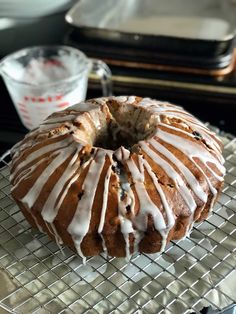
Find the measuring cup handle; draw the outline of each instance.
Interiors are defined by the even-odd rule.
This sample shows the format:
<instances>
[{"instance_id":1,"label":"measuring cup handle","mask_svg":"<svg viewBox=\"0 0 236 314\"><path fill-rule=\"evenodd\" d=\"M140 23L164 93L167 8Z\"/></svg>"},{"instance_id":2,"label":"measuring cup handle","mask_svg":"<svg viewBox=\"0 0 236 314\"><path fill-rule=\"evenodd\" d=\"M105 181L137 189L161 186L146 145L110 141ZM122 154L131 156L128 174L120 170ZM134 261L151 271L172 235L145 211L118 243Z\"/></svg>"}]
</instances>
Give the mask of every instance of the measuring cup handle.
<instances>
[{"instance_id":1,"label":"measuring cup handle","mask_svg":"<svg viewBox=\"0 0 236 314\"><path fill-rule=\"evenodd\" d=\"M112 78L111 80L112 75L111 71L107 64L100 60L96 59L90 59L91 61L92 66L91 68L91 72L96 74L100 79L102 88L103 96L111 96L112 94Z\"/></svg>"}]
</instances>

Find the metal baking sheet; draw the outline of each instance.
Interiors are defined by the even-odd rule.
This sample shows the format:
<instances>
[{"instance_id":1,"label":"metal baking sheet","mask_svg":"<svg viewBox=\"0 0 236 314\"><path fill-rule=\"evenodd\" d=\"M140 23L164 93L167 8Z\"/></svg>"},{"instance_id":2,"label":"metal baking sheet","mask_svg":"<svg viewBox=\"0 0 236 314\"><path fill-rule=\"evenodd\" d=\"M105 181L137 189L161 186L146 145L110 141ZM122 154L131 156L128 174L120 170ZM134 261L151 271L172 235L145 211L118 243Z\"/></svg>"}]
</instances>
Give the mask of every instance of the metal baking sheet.
<instances>
[{"instance_id":1,"label":"metal baking sheet","mask_svg":"<svg viewBox=\"0 0 236 314\"><path fill-rule=\"evenodd\" d=\"M207 1L181 0L174 1L154 0L143 1L141 0L104 0L98 3L98 0L80 0L66 15L66 21L71 25L79 30L80 34L84 34L85 37L109 41L113 43L132 45L141 48L156 49L163 51L178 53L188 53L200 55L216 55L224 53L232 44L235 33L234 26L230 19L230 5L229 1L205 0Z\"/></svg>"},{"instance_id":2,"label":"metal baking sheet","mask_svg":"<svg viewBox=\"0 0 236 314\"><path fill-rule=\"evenodd\" d=\"M184 240L171 242L163 254L135 254L129 263L123 258L110 258L104 255L88 258L87 264L83 265L82 260L72 251L66 247L61 250L47 236L31 228L10 196L9 169L10 156L8 152L0 158L0 306L0 310L5 309L12 313L35 313L39 314L58 313L128 313L161 313L165 314L174 313L186 313L199 312L205 305L219 310L235 302L236 278L236 250L235 246L236 238L236 139L231 136L222 136L225 147L224 153L227 171L223 192L211 215L207 220L195 226L191 235Z\"/></svg>"}]
</instances>

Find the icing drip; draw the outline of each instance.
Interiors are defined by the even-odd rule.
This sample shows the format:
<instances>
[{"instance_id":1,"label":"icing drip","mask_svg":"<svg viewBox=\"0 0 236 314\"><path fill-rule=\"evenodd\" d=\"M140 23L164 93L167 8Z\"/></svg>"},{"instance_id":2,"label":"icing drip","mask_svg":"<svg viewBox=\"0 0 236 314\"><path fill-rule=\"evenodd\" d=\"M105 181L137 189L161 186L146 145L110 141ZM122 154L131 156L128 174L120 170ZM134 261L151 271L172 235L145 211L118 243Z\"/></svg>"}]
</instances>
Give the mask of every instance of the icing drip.
<instances>
[{"instance_id":1,"label":"icing drip","mask_svg":"<svg viewBox=\"0 0 236 314\"><path fill-rule=\"evenodd\" d=\"M78 158L79 153L81 150L82 146L79 146L73 156L63 174L58 180L52 189L42 209L42 210L41 214L44 220L50 223L52 223L57 215L59 208L59 207L55 205L61 192L66 183L70 178L72 173L73 175L77 169L78 171L79 163L80 165L80 161Z\"/></svg>"},{"instance_id":2,"label":"icing drip","mask_svg":"<svg viewBox=\"0 0 236 314\"><path fill-rule=\"evenodd\" d=\"M49 223L45 222L45 224L48 230L53 236L54 237L58 247L62 247L60 246L64 243L63 242L56 229L55 225L53 223Z\"/></svg>"},{"instance_id":3,"label":"icing drip","mask_svg":"<svg viewBox=\"0 0 236 314\"><path fill-rule=\"evenodd\" d=\"M48 179L59 166L62 165L71 154L73 152L74 148L69 146L66 150L60 150L60 151L55 159L49 163L49 164L41 174L27 193L21 200L23 204L25 204L30 208L32 208L42 189L48 180Z\"/></svg>"},{"instance_id":4,"label":"icing drip","mask_svg":"<svg viewBox=\"0 0 236 314\"><path fill-rule=\"evenodd\" d=\"M194 157L199 159L217 180L223 181L223 177L225 173L225 168L221 164L218 159L214 158L214 157L206 148L199 145L187 139L164 131L158 128L157 134L158 138L170 144L178 149L184 153L195 165L198 169L203 175L209 187L209 188L213 195L210 206L210 211L212 210L217 194L217 190L213 186L210 180L207 175L194 159ZM209 162L213 163L222 174L220 175L216 174L214 170L207 164ZM189 180L185 177L195 193L200 199L199 194L196 193L196 185L191 185ZM154 141L152 138L152 144ZM178 168L181 170L181 167ZM206 198L205 204L207 200Z\"/></svg>"},{"instance_id":5,"label":"icing drip","mask_svg":"<svg viewBox=\"0 0 236 314\"><path fill-rule=\"evenodd\" d=\"M200 132L202 131L204 135L204 137L207 141L207 145L208 144L213 147L218 154L218 156L222 164L224 160L221 154L221 148L214 133L210 131L207 127L193 116L187 112L183 111L183 109L182 108L178 106L174 106L167 103L163 103L149 99L150 98L144 98L139 104L139 106L144 106L151 111L159 115L161 114L164 115L169 118L178 118L185 122L187 126L189 126L196 130ZM168 127L173 128L173 127L166 124L160 123L160 125L165 125L165 127ZM174 128L180 131L182 130L178 128ZM187 131L186 134L190 135Z\"/></svg>"},{"instance_id":6,"label":"icing drip","mask_svg":"<svg viewBox=\"0 0 236 314\"><path fill-rule=\"evenodd\" d=\"M132 224L132 222L128 219L123 216L119 215L119 217L121 225L121 231L124 237L124 238L126 245L125 249L126 251L126 259L129 260L130 260L131 256L130 251L130 247L129 234L132 234L134 231Z\"/></svg>"},{"instance_id":7,"label":"icing drip","mask_svg":"<svg viewBox=\"0 0 236 314\"><path fill-rule=\"evenodd\" d=\"M45 124L40 125L40 127L34 131L31 131L30 135L33 137L39 135L47 134L50 131L60 127L63 125L62 122L58 122L60 123L51 123ZM65 125L68 121L64 121ZM34 140L32 140L32 144L34 144ZM56 135L55 134L54 138L58 137ZM61 136L61 134L57 135L60 136Z\"/></svg>"},{"instance_id":8,"label":"icing drip","mask_svg":"<svg viewBox=\"0 0 236 314\"><path fill-rule=\"evenodd\" d=\"M131 259L130 258L130 247L129 234L133 234L134 236L135 231L133 228L132 221L130 220L126 217L127 213L127 209L128 205L130 208L130 212L134 215L134 196L129 184L127 183L123 183L124 180L127 180L127 178L124 179L124 177L120 177L120 181L122 192L121 190L119 196L118 213L121 226L121 231L123 235L125 242L126 246L125 247L127 260ZM125 192L125 197L124 194L124 190Z\"/></svg>"},{"instance_id":9,"label":"icing drip","mask_svg":"<svg viewBox=\"0 0 236 314\"><path fill-rule=\"evenodd\" d=\"M112 97L110 98L121 103L125 103L126 102L128 97L126 96L115 96L117 97Z\"/></svg>"},{"instance_id":10,"label":"icing drip","mask_svg":"<svg viewBox=\"0 0 236 314\"><path fill-rule=\"evenodd\" d=\"M112 164L111 164L108 169L105 179L104 185L103 200L101 212L100 221L98 229L98 232L102 240L103 250L105 252L107 252L107 250L104 238L102 234L103 229L105 220L106 211L108 198L109 184L112 171Z\"/></svg>"},{"instance_id":11,"label":"icing drip","mask_svg":"<svg viewBox=\"0 0 236 314\"><path fill-rule=\"evenodd\" d=\"M212 141L212 137L207 133L206 134L205 126L204 128L200 126L195 126L195 130L201 132L200 130L204 131L204 137L208 139L207 144L211 147L213 147L214 151L215 152L217 157L222 164L224 162L224 158L222 156L219 144L218 145L217 141ZM194 135L179 128L171 126L167 124L161 123L159 123L159 126L163 126L166 128L174 130L178 132L186 135L191 138L194 138ZM191 123L187 123L190 124L191 126Z\"/></svg>"},{"instance_id":12,"label":"icing drip","mask_svg":"<svg viewBox=\"0 0 236 314\"><path fill-rule=\"evenodd\" d=\"M56 243L62 254L62 255L66 256L65 255L63 251L62 246L63 242L61 237L60 237L54 224L52 223L48 224L50 223L45 222L45 227L46 225L47 229L51 234L54 238Z\"/></svg>"},{"instance_id":13,"label":"icing drip","mask_svg":"<svg viewBox=\"0 0 236 314\"><path fill-rule=\"evenodd\" d=\"M48 153L52 153L53 151L60 150L69 146L72 142L69 141L67 137L66 139L56 142L51 143L40 148L41 149L36 150L28 155L26 159L19 163L15 169L14 172L11 177L11 180L14 180L18 172L18 170L22 169L29 164L38 158ZM17 158L16 163L18 160Z\"/></svg>"},{"instance_id":14,"label":"icing drip","mask_svg":"<svg viewBox=\"0 0 236 314\"><path fill-rule=\"evenodd\" d=\"M195 165L198 169L203 175L206 180L211 191L213 195L217 194L217 190L214 188L209 179L205 173L197 163L193 160L191 156L188 156L188 157ZM165 124L161 123L158 125L161 125L173 130L175 130L189 136L190 137L194 138L195 137L191 134L190 134L187 132L172 126ZM222 163L222 159L220 159L221 161Z\"/></svg>"},{"instance_id":15,"label":"icing drip","mask_svg":"<svg viewBox=\"0 0 236 314\"><path fill-rule=\"evenodd\" d=\"M131 217L135 217L134 208L135 202L135 198L126 174L123 170L119 175L120 183L119 203L118 207L119 213L119 218L121 225L121 231L123 235L126 245L125 249L126 251L126 259L129 260L131 256L130 251L130 244L129 235L132 233L135 239L134 248L134 252L138 250L138 245L141 240L143 236L142 231L138 230L134 230L133 225L133 219L129 220L127 217L127 208L130 208ZM115 154L114 154L118 161L124 164L129 159L130 155L130 151L122 146L116 150Z\"/></svg>"},{"instance_id":16,"label":"icing drip","mask_svg":"<svg viewBox=\"0 0 236 314\"><path fill-rule=\"evenodd\" d=\"M165 248L168 234L171 229L174 226L175 222L175 218L172 209L170 208L164 193L155 175L150 166L146 160L144 160L144 164L156 188L157 192L158 192L162 202L162 204L166 212L167 218L168 223L166 227L166 230L163 230L162 241L162 245L160 251L163 252ZM158 231L161 233L159 230Z\"/></svg>"},{"instance_id":17,"label":"icing drip","mask_svg":"<svg viewBox=\"0 0 236 314\"><path fill-rule=\"evenodd\" d=\"M140 170L132 159L127 160L126 163L132 176L132 178L139 201L140 209L137 215L132 219L137 231L145 232L147 229L147 222L149 213L153 218L155 229L159 231L164 240L166 237L165 229L166 231L166 225L163 217L159 209L152 201L146 190L144 183L144 175L143 158L139 155L139 164Z\"/></svg>"},{"instance_id":18,"label":"icing drip","mask_svg":"<svg viewBox=\"0 0 236 314\"><path fill-rule=\"evenodd\" d=\"M126 102L126 104L133 104L135 102L136 98L135 96L129 96Z\"/></svg>"},{"instance_id":19,"label":"icing drip","mask_svg":"<svg viewBox=\"0 0 236 314\"><path fill-rule=\"evenodd\" d=\"M76 249L78 253L82 258L85 263L86 259L81 249L81 244L84 237L87 233L89 229L89 227L91 216L91 212L99 180L101 173L105 163L106 152L98 149L94 158L91 162L89 168L88 173L83 183L82 190L83 188L84 193L82 197L79 202L72 220L69 225L67 229L71 236L74 242Z\"/></svg>"},{"instance_id":20,"label":"icing drip","mask_svg":"<svg viewBox=\"0 0 236 314\"><path fill-rule=\"evenodd\" d=\"M192 231L194 223L194 221L192 221L187 229L185 234L185 238L188 237L190 237L190 235Z\"/></svg>"},{"instance_id":21,"label":"icing drip","mask_svg":"<svg viewBox=\"0 0 236 314\"><path fill-rule=\"evenodd\" d=\"M91 124L93 125L95 133L98 131L96 130L100 130L102 126L101 119L100 121L99 111L91 111L87 113L87 116L90 121Z\"/></svg>"},{"instance_id":22,"label":"icing drip","mask_svg":"<svg viewBox=\"0 0 236 314\"><path fill-rule=\"evenodd\" d=\"M83 164L79 171L79 172L76 173L72 176L67 184L67 185L64 189L62 194L55 208L54 212L58 212L71 186L79 177L82 170L91 162L91 157L87 162Z\"/></svg>"},{"instance_id":23,"label":"icing drip","mask_svg":"<svg viewBox=\"0 0 236 314\"><path fill-rule=\"evenodd\" d=\"M162 189L160 184L159 184L156 176L152 170L151 166L149 164L146 160L144 160L144 164L146 169L147 169L148 173L152 179L152 180L161 199L162 203L163 206L166 212L168 223L167 228L169 229L174 226L175 221L175 217L174 217L172 209L170 208L165 195Z\"/></svg>"},{"instance_id":24,"label":"icing drip","mask_svg":"<svg viewBox=\"0 0 236 314\"><path fill-rule=\"evenodd\" d=\"M80 102L80 103L69 107L70 111L74 111L76 112L76 116L78 116L78 112L85 112L95 109L99 108L97 104L90 102Z\"/></svg>"},{"instance_id":25,"label":"icing drip","mask_svg":"<svg viewBox=\"0 0 236 314\"><path fill-rule=\"evenodd\" d=\"M223 181L223 177L225 173L225 169L217 159L204 147L187 139L164 131L160 129L158 129L157 134L158 137L167 143L168 143L175 147L186 154L192 161L194 157L197 157L206 167L212 174L217 179L220 181ZM206 163L209 163L209 162L213 163L221 173L223 175L219 175Z\"/></svg>"},{"instance_id":26,"label":"icing drip","mask_svg":"<svg viewBox=\"0 0 236 314\"><path fill-rule=\"evenodd\" d=\"M58 125L56 124L62 125L63 122L67 122L76 118L77 115L72 115L68 114L70 115L64 115L60 117L57 116L56 118L53 117L47 118L39 128L39 130L43 130L45 125L46 126L53 125L54 128L56 126L52 124L54 124Z\"/></svg>"},{"instance_id":27,"label":"icing drip","mask_svg":"<svg viewBox=\"0 0 236 314\"><path fill-rule=\"evenodd\" d=\"M190 170L177 158L167 149L162 145L152 138L149 142L155 149L167 158L175 165L177 166L180 171L183 175L187 182L199 199L205 202L207 201L207 197L206 193L205 193L197 180Z\"/></svg>"},{"instance_id":28,"label":"icing drip","mask_svg":"<svg viewBox=\"0 0 236 314\"><path fill-rule=\"evenodd\" d=\"M20 172L17 176L14 181L14 188L13 186L12 191L14 191L23 180L25 180L30 177L31 173L39 166L44 163L44 159L43 159L39 161L30 167ZM13 181L13 176L12 179Z\"/></svg>"},{"instance_id":29,"label":"icing drip","mask_svg":"<svg viewBox=\"0 0 236 314\"><path fill-rule=\"evenodd\" d=\"M146 154L157 164L158 164L175 183L176 188L177 188L190 210L190 212L194 212L196 208L196 203L193 196L190 191L187 187L182 178L168 162L162 158L149 147L146 143L142 142L140 145Z\"/></svg>"},{"instance_id":30,"label":"icing drip","mask_svg":"<svg viewBox=\"0 0 236 314\"><path fill-rule=\"evenodd\" d=\"M44 233L43 229L39 223L38 222L36 216L34 216L30 210L27 210L29 214L30 214L34 221L37 227L40 232Z\"/></svg>"},{"instance_id":31,"label":"icing drip","mask_svg":"<svg viewBox=\"0 0 236 314\"><path fill-rule=\"evenodd\" d=\"M130 155L130 151L122 146L116 150L114 154L114 155L117 159L118 161L122 162L128 159Z\"/></svg>"}]
</instances>

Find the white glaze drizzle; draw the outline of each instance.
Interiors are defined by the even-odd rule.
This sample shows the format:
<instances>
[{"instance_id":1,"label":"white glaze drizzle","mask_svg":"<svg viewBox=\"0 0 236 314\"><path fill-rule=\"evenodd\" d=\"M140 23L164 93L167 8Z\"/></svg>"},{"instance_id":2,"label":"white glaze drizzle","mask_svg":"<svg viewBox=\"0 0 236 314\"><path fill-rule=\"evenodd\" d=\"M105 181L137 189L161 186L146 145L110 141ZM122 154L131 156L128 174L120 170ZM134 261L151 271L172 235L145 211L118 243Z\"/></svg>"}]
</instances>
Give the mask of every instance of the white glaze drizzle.
<instances>
[{"instance_id":1,"label":"white glaze drizzle","mask_svg":"<svg viewBox=\"0 0 236 314\"><path fill-rule=\"evenodd\" d=\"M63 122L67 122L76 118L78 116L76 115L70 114L68 115L64 115L60 117L57 116L56 118L52 117L48 118L45 120L44 121L41 126L41 130L43 129L45 125L47 126L55 124L61 125ZM39 129L40 131L40 128Z\"/></svg>"},{"instance_id":2,"label":"white glaze drizzle","mask_svg":"<svg viewBox=\"0 0 236 314\"><path fill-rule=\"evenodd\" d=\"M160 184L158 182L157 178L148 162L145 159L143 162L145 167L153 182L160 197L164 208L166 212L168 223L167 228L170 228L174 226L175 220L173 214L173 212L169 205L165 195L162 189Z\"/></svg>"},{"instance_id":3,"label":"white glaze drizzle","mask_svg":"<svg viewBox=\"0 0 236 314\"><path fill-rule=\"evenodd\" d=\"M139 106L144 106L148 109L154 113L158 114L163 114L167 116L169 118L178 118L185 122L187 126L189 126L196 130L200 132L203 131L204 138L206 139L208 144L214 148L215 152L218 152L218 157L219 157L222 164L224 160L221 154L221 148L214 133L211 131L202 123L189 113L183 110L181 107L177 106L173 106L167 103L160 103L162 102L152 100L148 98L144 98L139 104ZM169 125L165 124L163 125L167 126ZM179 131L182 129L178 129Z\"/></svg>"},{"instance_id":4,"label":"white glaze drizzle","mask_svg":"<svg viewBox=\"0 0 236 314\"><path fill-rule=\"evenodd\" d=\"M79 111L80 112L85 112L95 109L99 108L100 107L96 104L88 101L89 102L81 102L72 106L69 107L69 108L71 112L75 111L77 116L78 116Z\"/></svg>"},{"instance_id":5,"label":"white glaze drizzle","mask_svg":"<svg viewBox=\"0 0 236 314\"><path fill-rule=\"evenodd\" d=\"M120 213L119 217L121 225L121 231L123 235L125 242L126 246L125 244L126 259L129 260L130 260L131 256L130 251L130 244L129 235L134 233L133 224L132 226L132 221L131 221L125 217L125 216L124 212L122 216Z\"/></svg>"},{"instance_id":6,"label":"white glaze drizzle","mask_svg":"<svg viewBox=\"0 0 236 314\"><path fill-rule=\"evenodd\" d=\"M143 142L142 141L141 146L142 148L149 157L165 171L169 178L171 178L175 184L176 187L179 191L183 198L189 208L190 212L194 212L197 206L193 196L190 191L187 187L182 178L174 168L167 161L162 158L147 145L147 143Z\"/></svg>"},{"instance_id":7,"label":"white glaze drizzle","mask_svg":"<svg viewBox=\"0 0 236 314\"><path fill-rule=\"evenodd\" d=\"M137 230L145 232L147 228L147 218L149 214L153 217L155 229L160 231L161 235L163 235L163 231L167 228L163 217L159 209L152 201L150 197L147 192L146 188L144 184L145 180L144 179L144 173L143 160L142 156L139 156L139 162L140 170L132 159L127 160L126 163L131 174L132 178L139 201L140 205L140 209L137 215L133 218L133 222Z\"/></svg>"},{"instance_id":8,"label":"white glaze drizzle","mask_svg":"<svg viewBox=\"0 0 236 314\"><path fill-rule=\"evenodd\" d=\"M120 185L123 192L120 191L119 195L118 208L118 216L120 221L121 229L125 242L125 245L126 257L128 261L130 258L130 247L129 234L133 234L135 237L135 231L133 227L132 221L132 217L130 221L126 216L127 212L127 206L130 206L130 211L134 216L134 204L135 204L134 200L134 196L131 188L128 182L127 183L127 178L124 178L124 176L120 176ZM124 198L122 198L124 192L124 190L126 194Z\"/></svg>"},{"instance_id":9,"label":"white glaze drizzle","mask_svg":"<svg viewBox=\"0 0 236 314\"><path fill-rule=\"evenodd\" d=\"M102 240L102 244L104 252L108 252L107 251L105 240L102 234L102 233L104 226L106 211L107 207L108 195L110 179L112 172L112 164L111 164L108 169L105 179L104 186L103 199L101 213L100 220L98 228L98 232Z\"/></svg>"},{"instance_id":10,"label":"white glaze drizzle","mask_svg":"<svg viewBox=\"0 0 236 314\"><path fill-rule=\"evenodd\" d=\"M207 200L207 196L203 189L195 177L189 169L165 147L155 140L153 139L152 139L148 141L155 149L167 158L176 166L177 166L180 171L183 175L187 182L190 186L191 188L198 197L198 198L204 202L208 201Z\"/></svg>"},{"instance_id":11,"label":"white glaze drizzle","mask_svg":"<svg viewBox=\"0 0 236 314\"><path fill-rule=\"evenodd\" d=\"M34 221L37 227L40 232L44 233L43 229L39 223L38 224L37 217L29 210L27 210L29 214L30 214Z\"/></svg>"},{"instance_id":12,"label":"white glaze drizzle","mask_svg":"<svg viewBox=\"0 0 236 314\"><path fill-rule=\"evenodd\" d=\"M138 249L138 245L142 237L140 230L135 231L132 222L132 217L131 221L126 217L127 211L127 206L130 206L130 211L134 217L135 213L134 212L135 198L126 174L122 173L119 175L120 189L118 205L118 214L121 226L121 231L123 235L125 242L126 259L129 260L131 256L130 249L130 244L129 235L132 233L135 239L134 248L134 253ZM130 151L122 146L116 150L114 154L118 161L124 164L128 160L130 156ZM123 195L125 191L125 196Z\"/></svg>"},{"instance_id":13,"label":"white glaze drizzle","mask_svg":"<svg viewBox=\"0 0 236 314\"><path fill-rule=\"evenodd\" d=\"M190 237L190 235L192 231L194 223L194 221L192 221L189 225L186 230L185 236L183 237L187 238L185 237Z\"/></svg>"},{"instance_id":14,"label":"white glaze drizzle","mask_svg":"<svg viewBox=\"0 0 236 314\"><path fill-rule=\"evenodd\" d=\"M59 235L55 226L54 223L46 223L47 226L51 226L49 227L53 230L52 235L54 235L56 242L59 247L63 244L63 240L62 239Z\"/></svg>"},{"instance_id":15,"label":"white glaze drizzle","mask_svg":"<svg viewBox=\"0 0 236 314\"><path fill-rule=\"evenodd\" d=\"M208 139L207 143L208 145L213 147L214 151L214 152L211 153L215 153L220 162L222 163L224 162L224 158L222 156L219 144L218 145L217 141L211 141L211 136L210 138L209 134L204 133L204 137ZM186 135L189 137L194 139L194 135L188 132L176 127L172 126L168 124L162 123L157 124L160 126L164 126L164 127L169 129L174 130L181 133ZM198 132L202 132L198 130L201 128L199 127L195 127L195 131L196 129ZM205 128L204 131L205 133Z\"/></svg>"},{"instance_id":16,"label":"white glaze drizzle","mask_svg":"<svg viewBox=\"0 0 236 314\"><path fill-rule=\"evenodd\" d=\"M22 203L26 204L29 208L32 208L41 191L48 180L48 179L57 168L64 163L66 159L70 156L74 149L74 148L70 146L65 150L61 150L55 158L56 159L52 160L33 184L33 185L29 190L25 196L21 199Z\"/></svg>"},{"instance_id":17,"label":"white glaze drizzle","mask_svg":"<svg viewBox=\"0 0 236 314\"><path fill-rule=\"evenodd\" d=\"M14 191L22 181L28 179L36 168L45 162L45 161L46 160L42 159L40 160L32 165L32 166L25 169L18 173L18 174L14 179L14 185L12 189L12 191ZM12 179L13 181L13 177L12 175Z\"/></svg>"},{"instance_id":18,"label":"white glaze drizzle","mask_svg":"<svg viewBox=\"0 0 236 314\"><path fill-rule=\"evenodd\" d=\"M82 190L83 188L84 193L79 202L72 220L69 225L67 229L73 240L78 254L82 257L83 262L87 261L81 249L81 244L84 237L87 233L89 229L90 222L91 216L91 212L95 196L97 188L101 173L105 163L106 152L98 149L94 159L90 164L88 172L86 177L83 183Z\"/></svg>"},{"instance_id":19,"label":"white glaze drizzle","mask_svg":"<svg viewBox=\"0 0 236 314\"><path fill-rule=\"evenodd\" d=\"M225 169L219 161L205 148L199 144L198 143L194 143L191 141L185 138L183 138L177 135L169 133L158 128L157 133L158 138L159 138L175 147L181 151L187 156L192 159L192 158L197 157L216 178L220 181L222 181L225 173ZM217 169L221 172L222 175L218 175L207 163L208 163L210 162L216 165Z\"/></svg>"},{"instance_id":20,"label":"white glaze drizzle","mask_svg":"<svg viewBox=\"0 0 236 314\"><path fill-rule=\"evenodd\" d=\"M29 154L28 154L27 158L18 164L14 170L14 172L11 178L11 180L14 180L15 176L20 168L21 169L22 169L32 162L38 158L39 158L48 153L52 153L53 151L60 150L64 149L72 143L72 141L69 141L67 137L66 139L59 141L55 142L51 142L48 144L47 144L39 149L34 151Z\"/></svg>"},{"instance_id":21,"label":"white glaze drizzle","mask_svg":"<svg viewBox=\"0 0 236 314\"><path fill-rule=\"evenodd\" d=\"M175 222L175 217L172 210L169 205L167 201L166 197L159 183L158 182L157 178L152 170L151 166L149 164L145 159L144 161L144 165L153 182L160 197L167 216L167 221L168 223L166 227L166 230L162 230L164 235L162 239L162 243L160 251L163 252L165 248L168 234L172 227L174 226Z\"/></svg>"},{"instance_id":22,"label":"white glaze drizzle","mask_svg":"<svg viewBox=\"0 0 236 314\"><path fill-rule=\"evenodd\" d=\"M80 152L82 148L83 147L79 145L79 146L76 150L62 176L61 176L53 187L49 194L47 199L43 206L41 213L42 216L45 221L52 224L54 220L58 213L59 207L55 205L61 192L66 183L70 178L72 174L74 174L76 170L78 170L79 165L80 161L78 158L79 152Z\"/></svg>"},{"instance_id":23,"label":"white glaze drizzle","mask_svg":"<svg viewBox=\"0 0 236 314\"><path fill-rule=\"evenodd\" d=\"M130 155L130 151L125 148L122 145L121 147L117 149L114 153L114 155L117 159L118 160L121 162L122 162L128 159Z\"/></svg>"},{"instance_id":24,"label":"white glaze drizzle","mask_svg":"<svg viewBox=\"0 0 236 314\"><path fill-rule=\"evenodd\" d=\"M193 160L191 156L188 156L188 157L195 165L202 174L206 180L211 191L214 196L217 192L218 191L214 188L206 174L198 164ZM161 125L173 130L175 130L189 136L189 137L194 138L194 136L185 131L180 129L163 123L159 123L159 125ZM223 157L219 160L222 162L224 161Z\"/></svg>"},{"instance_id":25,"label":"white glaze drizzle","mask_svg":"<svg viewBox=\"0 0 236 314\"><path fill-rule=\"evenodd\" d=\"M56 130L55 129L63 126L62 122L58 122L60 123L50 123L43 125L43 124L39 126L39 128L29 133L32 137L32 143L30 144L34 144L35 138L34 140L34 136L36 136L46 134L52 130ZM61 134L57 135L53 135L53 138L55 138L59 136L61 136ZM68 123L68 121L66 122L64 122L64 124ZM68 130L64 130L67 132L68 132Z\"/></svg>"},{"instance_id":26,"label":"white glaze drizzle","mask_svg":"<svg viewBox=\"0 0 236 314\"><path fill-rule=\"evenodd\" d=\"M129 96L126 102L126 104L133 104L135 102L136 98L135 96Z\"/></svg>"},{"instance_id":27,"label":"white glaze drizzle","mask_svg":"<svg viewBox=\"0 0 236 314\"><path fill-rule=\"evenodd\" d=\"M158 138L170 144L178 149L184 153L195 165L204 176L213 195L210 205L210 210L212 210L215 199L217 194L217 190L213 186L210 180L207 175L194 159L194 157L199 159L211 173L218 181L223 181L223 177L225 173L225 169L222 165L219 160L214 157L206 148L197 143L193 143L193 142L187 139L171 133L158 129L157 134ZM209 162L215 164L217 168L222 174L220 175L216 174L214 170L207 164ZM197 150L196 148L197 145ZM206 203L207 199L205 202ZM192 218L193 220L193 215Z\"/></svg>"},{"instance_id":28,"label":"white glaze drizzle","mask_svg":"<svg viewBox=\"0 0 236 314\"><path fill-rule=\"evenodd\" d=\"M125 103L126 102L128 97L126 96L113 96L109 98L112 99L116 101L121 103Z\"/></svg>"}]
</instances>

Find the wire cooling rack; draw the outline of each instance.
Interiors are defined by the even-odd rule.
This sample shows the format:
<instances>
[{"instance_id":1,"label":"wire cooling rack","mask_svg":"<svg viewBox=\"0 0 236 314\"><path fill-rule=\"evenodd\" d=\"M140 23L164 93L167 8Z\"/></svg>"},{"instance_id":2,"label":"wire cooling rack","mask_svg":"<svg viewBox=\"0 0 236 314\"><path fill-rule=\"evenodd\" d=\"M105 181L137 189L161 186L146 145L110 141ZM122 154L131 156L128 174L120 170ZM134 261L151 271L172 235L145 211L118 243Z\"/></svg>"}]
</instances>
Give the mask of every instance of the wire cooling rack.
<instances>
[{"instance_id":1,"label":"wire cooling rack","mask_svg":"<svg viewBox=\"0 0 236 314\"><path fill-rule=\"evenodd\" d=\"M0 160L1 167L0 172L0 313L2 308L12 313L77 313L178 313L198 313L203 307L210 306L214 309L219 310L235 302L236 298L236 251L235 247L236 239L236 139L228 135L222 137L225 147L224 153L227 171L223 192L210 217L204 222L195 225L190 237L170 243L163 254L135 254L129 263L123 258L110 258L103 255L88 258L86 266L82 264L81 258L68 248L59 249L47 236L32 229L23 216L10 196L9 169L9 153L5 154Z\"/></svg>"}]
</instances>

